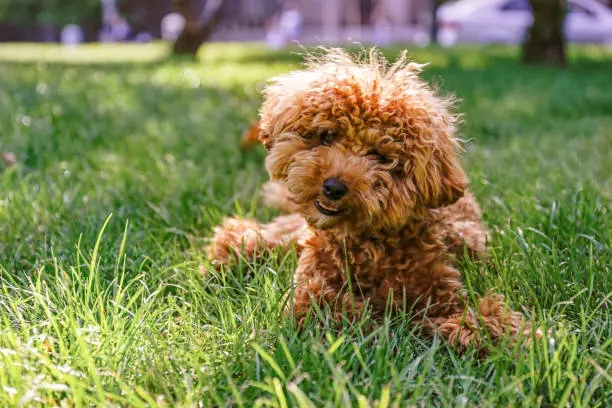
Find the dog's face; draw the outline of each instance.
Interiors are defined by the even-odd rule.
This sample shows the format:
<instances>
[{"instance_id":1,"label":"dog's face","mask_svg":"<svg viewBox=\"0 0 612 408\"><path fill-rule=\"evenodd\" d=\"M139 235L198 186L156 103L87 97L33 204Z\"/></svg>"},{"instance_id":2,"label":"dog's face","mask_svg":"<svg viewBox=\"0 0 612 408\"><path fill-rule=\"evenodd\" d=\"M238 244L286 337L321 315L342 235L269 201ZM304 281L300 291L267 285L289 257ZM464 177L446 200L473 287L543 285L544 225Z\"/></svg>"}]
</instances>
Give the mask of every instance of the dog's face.
<instances>
[{"instance_id":1,"label":"dog's face","mask_svg":"<svg viewBox=\"0 0 612 408\"><path fill-rule=\"evenodd\" d=\"M419 66L401 61L385 71L382 62L373 57L366 63L356 63L340 51L333 51L322 61L313 64L306 70L275 78L267 88L261 114L261 138L269 153L265 163L272 179L283 182L290 192L298 210L310 224L320 229L341 228L348 232L354 231L398 229L430 209L453 203L462 196L467 181L456 156L455 118L448 110L449 102L436 96L418 76Z\"/></svg>"}]
</instances>

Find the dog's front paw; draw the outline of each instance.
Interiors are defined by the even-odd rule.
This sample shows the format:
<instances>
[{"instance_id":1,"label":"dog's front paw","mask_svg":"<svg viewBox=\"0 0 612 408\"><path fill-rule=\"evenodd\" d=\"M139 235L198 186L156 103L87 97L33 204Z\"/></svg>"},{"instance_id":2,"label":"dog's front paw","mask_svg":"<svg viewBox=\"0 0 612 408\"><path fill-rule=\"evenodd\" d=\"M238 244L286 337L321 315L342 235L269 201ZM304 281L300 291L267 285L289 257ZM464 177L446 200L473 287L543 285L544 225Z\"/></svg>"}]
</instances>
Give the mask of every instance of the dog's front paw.
<instances>
[{"instance_id":1,"label":"dog's front paw","mask_svg":"<svg viewBox=\"0 0 612 408\"><path fill-rule=\"evenodd\" d=\"M204 249L208 257L216 266L229 265L235 261L239 257L243 257L250 260L255 253L262 242L261 235L259 231L259 225L253 221L233 218L227 220L221 225L215 229L215 233L210 245Z\"/></svg>"},{"instance_id":2,"label":"dog's front paw","mask_svg":"<svg viewBox=\"0 0 612 408\"><path fill-rule=\"evenodd\" d=\"M464 351L471 347L478 349L482 355L488 355L492 347L504 346L502 348L511 348L517 343L528 344L533 333L538 339L542 334L538 331L532 332L532 327L521 314L513 311L504 303L502 295L489 294L478 300L478 307L474 309L468 307L464 312L437 319L438 332L461 351Z\"/></svg>"}]
</instances>

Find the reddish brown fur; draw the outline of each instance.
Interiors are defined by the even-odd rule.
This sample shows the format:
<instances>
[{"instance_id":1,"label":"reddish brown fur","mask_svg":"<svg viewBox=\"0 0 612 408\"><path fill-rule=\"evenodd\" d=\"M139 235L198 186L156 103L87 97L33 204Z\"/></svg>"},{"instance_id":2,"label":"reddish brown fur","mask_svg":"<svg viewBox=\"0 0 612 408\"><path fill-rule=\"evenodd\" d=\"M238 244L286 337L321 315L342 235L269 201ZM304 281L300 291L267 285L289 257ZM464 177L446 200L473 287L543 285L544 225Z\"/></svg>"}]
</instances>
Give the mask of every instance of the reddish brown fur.
<instances>
[{"instance_id":1,"label":"reddish brown fur","mask_svg":"<svg viewBox=\"0 0 612 408\"><path fill-rule=\"evenodd\" d=\"M474 257L485 257L486 228L481 221L480 209L473 196L466 192L467 180L456 154L459 144L455 134L456 116L450 112L451 101L437 96L418 76L422 66L406 62L404 58L388 69L384 60L372 53L366 62L356 62L342 51L334 50L321 59L312 61L306 69L275 78L266 90L260 118L260 136L269 153L265 164L272 179L266 190L268 202L291 213L264 225L249 220L231 219L217 229L208 253L219 264L228 264L236 252L251 259L262 250L297 242L300 256L295 276L296 285L291 311L301 323L313 302L329 306L337 319L347 312L358 317L367 303L376 315L382 315L389 304L395 312L411 309L413 313L423 312L423 327L436 331L462 350L471 344L479 345L485 333L495 341L506 335L516 338L528 329L520 315L507 309L500 296L490 295L479 300L478 314L466 306L460 274L454 264L456 257L467 253ZM330 201L321 192L322 182L329 177L339 178L348 188L348 194L338 201ZM342 215L329 216L317 211L315 201L327 208L342 210ZM321 144L332 137L334 141L330 147Z\"/></svg>"},{"instance_id":2,"label":"reddish brown fur","mask_svg":"<svg viewBox=\"0 0 612 408\"><path fill-rule=\"evenodd\" d=\"M251 149L258 144L260 138L259 129L259 122L254 122L256 123L251 124L249 128L245 130L240 141L239 147L241 151L246 151Z\"/></svg>"}]
</instances>

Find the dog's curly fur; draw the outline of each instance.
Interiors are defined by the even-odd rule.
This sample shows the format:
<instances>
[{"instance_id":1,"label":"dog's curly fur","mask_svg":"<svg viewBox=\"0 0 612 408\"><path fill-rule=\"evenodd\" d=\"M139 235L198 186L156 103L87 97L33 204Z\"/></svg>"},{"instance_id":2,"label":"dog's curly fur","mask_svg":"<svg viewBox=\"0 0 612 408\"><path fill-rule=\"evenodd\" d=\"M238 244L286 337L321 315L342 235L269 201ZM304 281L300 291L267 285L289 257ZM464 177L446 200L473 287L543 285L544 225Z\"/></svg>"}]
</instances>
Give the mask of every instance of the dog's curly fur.
<instances>
[{"instance_id":1,"label":"dog's curly fur","mask_svg":"<svg viewBox=\"0 0 612 408\"><path fill-rule=\"evenodd\" d=\"M480 348L486 335L495 342L503 338L518 338L530 329L521 315L508 309L500 296L490 295L480 299L475 309L468 307L455 259L464 255L484 259L487 231L474 197L466 191L467 179L458 159L459 142L456 136L457 116L451 112L452 100L438 96L419 76L422 65L407 62L403 56L391 67L375 51L358 61L339 50L330 50L322 57L312 59L305 69L274 78L265 90L259 125L260 137L269 154L265 162L272 180L263 191L269 204L290 213L263 225L251 220L233 218L217 228L207 255L219 265L228 264L236 254L250 259L268 249L295 243L300 253L292 301L288 311L301 323L314 303L328 307L338 321L345 315L360 317L368 304L375 315L384 315L384 310L422 312L423 318L415 319L431 332L437 332L460 349L473 345ZM324 180L332 177L342 182L349 190L340 200L329 200L322 191Z\"/></svg>"}]
</instances>

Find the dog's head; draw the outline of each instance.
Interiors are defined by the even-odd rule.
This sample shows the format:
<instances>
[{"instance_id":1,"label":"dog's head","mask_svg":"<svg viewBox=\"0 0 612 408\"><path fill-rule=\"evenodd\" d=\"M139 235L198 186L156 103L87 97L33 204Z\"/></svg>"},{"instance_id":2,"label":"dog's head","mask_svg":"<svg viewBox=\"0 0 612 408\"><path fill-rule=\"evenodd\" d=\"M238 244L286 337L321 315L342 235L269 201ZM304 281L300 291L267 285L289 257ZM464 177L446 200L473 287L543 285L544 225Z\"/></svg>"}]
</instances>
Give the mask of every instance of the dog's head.
<instances>
[{"instance_id":1,"label":"dog's head","mask_svg":"<svg viewBox=\"0 0 612 408\"><path fill-rule=\"evenodd\" d=\"M399 229L416 217L423 216L429 209L451 204L462 196L467 182L456 155L458 144L455 134L456 117L449 111L451 101L438 97L419 77L420 65L406 62L404 57L388 68L384 59L373 53L362 62L354 60L341 50L331 50L323 57L311 62L306 69L274 78L265 90L260 122L261 140L269 152L266 165L272 179L283 182L292 195L298 210L310 224L320 229L339 228L349 231Z\"/></svg>"}]
</instances>

